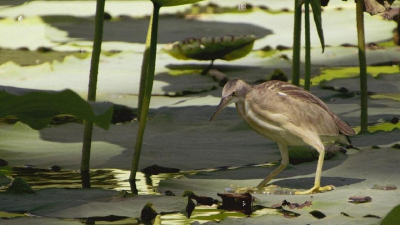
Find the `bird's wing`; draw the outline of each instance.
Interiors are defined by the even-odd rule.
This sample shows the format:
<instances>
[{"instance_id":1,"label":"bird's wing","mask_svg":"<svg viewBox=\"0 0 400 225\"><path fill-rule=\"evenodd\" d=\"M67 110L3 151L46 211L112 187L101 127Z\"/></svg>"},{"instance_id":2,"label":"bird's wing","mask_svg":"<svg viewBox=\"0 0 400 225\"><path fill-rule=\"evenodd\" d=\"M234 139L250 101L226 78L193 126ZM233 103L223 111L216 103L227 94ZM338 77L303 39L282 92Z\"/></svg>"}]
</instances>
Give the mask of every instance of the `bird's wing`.
<instances>
[{"instance_id":1,"label":"bird's wing","mask_svg":"<svg viewBox=\"0 0 400 225\"><path fill-rule=\"evenodd\" d=\"M339 118L339 117L330 110L327 105L318 98L309 92L303 89L285 82L277 81L269 81L254 87L252 95L257 95L257 102L253 102L256 104L261 104L257 108L263 108L273 113L284 114L289 121L283 122L284 123L290 122L306 132L313 132L319 135L334 136L338 135L340 133L347 135L354 135L353 129Z\"/></svg>"}]
</instances>

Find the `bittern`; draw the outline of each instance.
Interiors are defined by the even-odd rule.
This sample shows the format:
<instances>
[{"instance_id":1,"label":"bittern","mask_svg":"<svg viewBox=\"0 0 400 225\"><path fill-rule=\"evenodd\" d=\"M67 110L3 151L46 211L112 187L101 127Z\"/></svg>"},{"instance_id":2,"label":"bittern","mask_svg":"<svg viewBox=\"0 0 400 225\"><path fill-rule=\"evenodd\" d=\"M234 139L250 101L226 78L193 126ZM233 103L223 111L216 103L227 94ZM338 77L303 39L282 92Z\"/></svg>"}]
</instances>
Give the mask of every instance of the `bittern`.
<instances>
[{"instance_id":1,"label":"bittern","mask_svg":"<svg viewBox=\"0 0 400 225\"><path fill-rule=\"evenodd\" d=\"M332 186L321 187L320 183L325 151L323 142L332 142L336 141L345 144L350 144L348 137L355 134L354 130L337 116L324 102L314 95L303 89L285 82L273 80L254 86L248 84L242 80L231 80L224 87L222 93L222 98L210 121L214 118L227 106L232 103L235 103L238 114L250 127L263 136L274 141L278 144L282 159L280 165L257 186L258 189L263 189L267 183L283 170L289 164L288 146L295 146L308 145L316 149L319 153L314 186L310 189L306 191L298 191L294 194L308 194L332 190Z\"/></svg>"}]
</instances>

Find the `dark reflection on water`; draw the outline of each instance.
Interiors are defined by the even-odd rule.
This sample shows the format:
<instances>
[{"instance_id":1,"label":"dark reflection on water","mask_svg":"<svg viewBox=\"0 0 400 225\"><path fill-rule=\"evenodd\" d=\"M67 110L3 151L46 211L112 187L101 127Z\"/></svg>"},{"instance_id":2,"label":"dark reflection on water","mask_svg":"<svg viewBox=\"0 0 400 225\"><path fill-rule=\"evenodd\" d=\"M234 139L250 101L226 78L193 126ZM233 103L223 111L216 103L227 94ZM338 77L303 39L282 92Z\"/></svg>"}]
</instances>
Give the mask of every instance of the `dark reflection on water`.
<instances>
[{"instance_id":1,"label":"dark reflection on water","mask_svg":"<svg viewBox=\"0 0 400 225\"><path fill-rule=\"evenodd\" d=\"M7 171L7 175L14 178L19 177L24 179L35 190L50 188L81 188L81 178L80 171L74 170L62 170L57 172L50 169L43 169L26 166L27 167L14 167ZM117 169L94 169L90 171L91 187L98 188L121 191L123 190L130 191L130 186L128 182L130 171ZM161 179L180 177L184 175L178 173L170 174L148 175L138 172L136 176L137 180L136 183L140 195L150 195L159 194L157 191L157 187Z\"/></svg>"}]
</instances>

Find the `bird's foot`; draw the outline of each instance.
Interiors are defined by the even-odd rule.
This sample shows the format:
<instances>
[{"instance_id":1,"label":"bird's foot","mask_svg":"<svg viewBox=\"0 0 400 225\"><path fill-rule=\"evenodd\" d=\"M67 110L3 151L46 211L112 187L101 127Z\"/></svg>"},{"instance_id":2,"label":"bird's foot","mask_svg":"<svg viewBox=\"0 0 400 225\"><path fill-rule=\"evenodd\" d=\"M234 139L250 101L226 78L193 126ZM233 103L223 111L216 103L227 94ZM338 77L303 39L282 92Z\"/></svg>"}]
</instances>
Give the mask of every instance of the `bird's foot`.
<instances>
[{"instance_id":1,"label":"bird's foot","mask_svg":"<svg viewBox=\"0 0 400 225\"><path fill-rule=\"evenodd\" d=\"M317 186L315 186L308 190L304 191L297 191L296 190L295 195L304 195L318 193L334 190L335 190L335 187L332 185L328 185L323 187Z\"/></svg>"},{"instance_id":2,"label":"bird's foot","mask_svg":"<svg viewBox=\"0 0 400 225\"><path fill-rule=\"evenodd\" d=\"M259 194L263 194L282 195L294 195L296 191L292 189L286 188L281 187L276 185L268 185L270 186L262 187L240 187L230 188L230 192L235 193L242 193Z\"/></svg>"}]
</instances>

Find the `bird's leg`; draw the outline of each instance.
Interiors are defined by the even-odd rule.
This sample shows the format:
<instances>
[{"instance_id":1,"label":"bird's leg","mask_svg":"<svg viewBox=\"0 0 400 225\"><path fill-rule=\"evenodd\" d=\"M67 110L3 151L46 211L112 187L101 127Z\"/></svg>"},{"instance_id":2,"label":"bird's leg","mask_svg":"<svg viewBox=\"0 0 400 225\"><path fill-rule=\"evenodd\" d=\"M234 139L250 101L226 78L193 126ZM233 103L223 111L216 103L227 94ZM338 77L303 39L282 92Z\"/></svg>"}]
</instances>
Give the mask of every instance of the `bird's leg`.
<instances>
[{"instance_id":1,"label":"bird's leg","mask_svg":"<svg viewBox=\"0 0 400 225\"><path fill-rule=\"evenodd\" d=\"M310 194L314 193L321 192L329 191L334 189L334 187L330 185L323 187L320 186L321 175L322 171L323 164L325 153L324 149L321 151L319 151L319 157L316 172L314 185L311 189L304 191L296 191L295 194L298 195L303 195Z\"/></svg>"},{"instance_id":2,"label":"bird's leg","mask_svg":"<svg viewBox=\"0 0 400 225\"><path fill-rule=\"evenodd\" d=\"M214 60L215 60L214 58L211 62L211 64L205 69L201 72L201 75L205 75L208 74L208 73L213 66Z\"/></svg>"},{"instance_id":3,"label":"bird's leg","mask_svg":"<svg viewBox=\"0 0 400 225\"><path fill-rule=\"evenodd\" d=\"M268 182L272 179L284 169L286 168L289 162L289 157L288 153L287 146L283 144L278 144L282 158L281 163L278 168L277 168L271 173L261 182L257 185L257 188L260 189L264 188Z\"/></svg>"}]
</instances>

